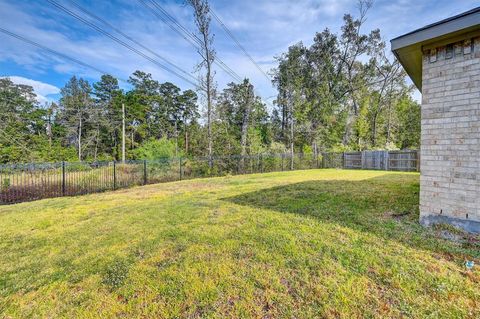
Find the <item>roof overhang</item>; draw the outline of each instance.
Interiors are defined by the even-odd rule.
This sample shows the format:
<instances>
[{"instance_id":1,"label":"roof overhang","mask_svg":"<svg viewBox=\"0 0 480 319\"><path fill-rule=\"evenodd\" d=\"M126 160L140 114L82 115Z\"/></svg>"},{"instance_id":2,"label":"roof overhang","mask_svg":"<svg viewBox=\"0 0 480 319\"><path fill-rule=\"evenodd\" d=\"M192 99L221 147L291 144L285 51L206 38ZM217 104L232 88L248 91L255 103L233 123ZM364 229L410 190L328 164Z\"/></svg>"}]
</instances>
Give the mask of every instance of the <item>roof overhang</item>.
<instances>
[{"instance_id":1,"label":"roof overhang","mask_svg":"<svg viewBox=\"0 0 480 319\"><path fill-rule=\"evenodd\" d=\"M391 49L410 77L418 89L422 91L422 51L424 47L434 43L447 41L444 44L448 44L448 41L474 31L480 30L480 7L471 10L424 27L391 40Z\"/></svg>"}]
</instances>

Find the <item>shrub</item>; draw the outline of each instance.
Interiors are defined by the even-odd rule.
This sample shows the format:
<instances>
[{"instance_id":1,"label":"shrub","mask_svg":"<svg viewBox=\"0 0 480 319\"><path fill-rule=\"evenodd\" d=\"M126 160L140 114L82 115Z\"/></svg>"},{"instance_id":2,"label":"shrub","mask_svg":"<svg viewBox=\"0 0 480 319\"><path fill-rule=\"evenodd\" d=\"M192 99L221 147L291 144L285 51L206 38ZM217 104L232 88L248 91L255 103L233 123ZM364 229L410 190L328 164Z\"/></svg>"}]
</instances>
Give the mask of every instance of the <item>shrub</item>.
<instances>
[{"instance_id":1,"label":"shrub","mask_svg":"<svg viewBox=\"0 0 480 319\"><path fill-rule=\"evenodd\" d=\"M161 139L153 139L146 142L140 147L133 151L133 155L136 159L149 160L156 160L164 158L171 158L175 157L175 142L164 138Z\"/></svg>"}]
</instances>

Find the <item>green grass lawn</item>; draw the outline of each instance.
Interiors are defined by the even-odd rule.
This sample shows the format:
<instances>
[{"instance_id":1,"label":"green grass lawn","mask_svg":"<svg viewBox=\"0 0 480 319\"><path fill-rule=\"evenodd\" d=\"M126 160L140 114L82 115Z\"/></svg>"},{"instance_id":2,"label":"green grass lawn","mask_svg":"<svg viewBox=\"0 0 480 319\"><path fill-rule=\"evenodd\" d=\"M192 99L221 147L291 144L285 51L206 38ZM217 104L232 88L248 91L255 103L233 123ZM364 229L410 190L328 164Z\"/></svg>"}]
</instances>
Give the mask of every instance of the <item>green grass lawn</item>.
<instances>
[{"instance_id":1,"label":"green grass lawn","mask_svg":"<svg viewBox=\"0 0 480 319\"><path fill-rule=\"evenodd\" d=\"M0 207L0 318L110 317L131 318L353 318L357 317L480 318L480 270L466 271L464 264L465 259L480 261L480 248L477 239L450 241L439 238L445 229L425 230L417 224L419 174L365 171L309 170L184 181L72 198L60 198Z\"/></svg>"}]
</instances>

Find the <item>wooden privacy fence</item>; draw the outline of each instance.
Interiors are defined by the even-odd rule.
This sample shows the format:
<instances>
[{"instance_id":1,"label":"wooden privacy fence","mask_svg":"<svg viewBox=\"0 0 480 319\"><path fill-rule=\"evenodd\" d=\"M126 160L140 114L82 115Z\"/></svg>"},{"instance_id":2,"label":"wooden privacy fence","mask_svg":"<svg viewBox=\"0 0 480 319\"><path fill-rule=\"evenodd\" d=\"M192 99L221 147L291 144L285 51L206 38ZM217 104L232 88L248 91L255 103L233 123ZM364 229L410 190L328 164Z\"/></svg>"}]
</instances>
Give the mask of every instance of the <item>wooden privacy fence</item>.
<instances>
[{"instance_id":1,"label":"wooden privacy fence","mask_svg":"<svg viewBox=\"0 0 480 319\"><path fill-rule=\"evenodd\" d=\"M381 170L404 171L419 171L419 152L415 150L404 150L402 151L374 151L352 152L342 153L343 159L342 167L348 169L366 169Z\"/></svg>"},{"instance_id":2,"label":"wooden privacy fence","mask_svg":"<svg viewBox=\"0 0 480 319\"><path fill-rule=\"evenodd\" d=\"M76 162L13 164L0 165L0 204L7 204L53 197L70 196L101 192L134 186L195 178L242 174L320 168L377 169L408 171L418 170L418 160L416 151L399 151L393 152L375 151L369 152L335 153L323 153L316 156L301 154L263 154L251 156L237 156L182 158L169 158L152 161L98 162L91 163L81 162Z\"/></svg>"}]
</instances>

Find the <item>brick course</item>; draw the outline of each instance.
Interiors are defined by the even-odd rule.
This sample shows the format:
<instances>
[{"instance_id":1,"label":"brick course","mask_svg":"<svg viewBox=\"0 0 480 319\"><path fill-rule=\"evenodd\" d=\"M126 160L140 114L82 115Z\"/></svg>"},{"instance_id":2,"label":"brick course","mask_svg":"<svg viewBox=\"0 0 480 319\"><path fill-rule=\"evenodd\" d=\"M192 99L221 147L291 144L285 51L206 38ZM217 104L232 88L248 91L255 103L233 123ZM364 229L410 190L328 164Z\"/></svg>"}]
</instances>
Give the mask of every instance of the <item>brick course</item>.
<instances>
[{"instance_id":1,"label":"brick course","mask_svg":"<svg viewBox=\"0 0 480 319\"><path fill-rule=\"evenodd\" d=\"M471 231L480 231L480 35L473 38L470 37L458 42L432 48L423 52L422 99L421 167L420 192L420 221L427 225L438 222L448 222Z\"/></svg>"}]
</instances>

